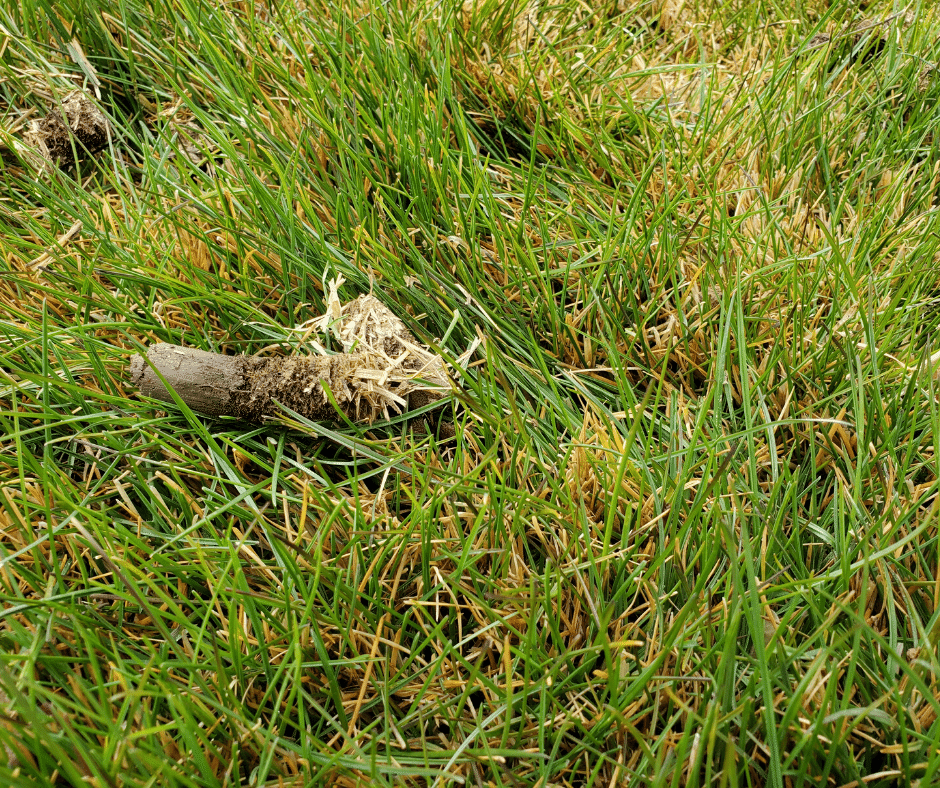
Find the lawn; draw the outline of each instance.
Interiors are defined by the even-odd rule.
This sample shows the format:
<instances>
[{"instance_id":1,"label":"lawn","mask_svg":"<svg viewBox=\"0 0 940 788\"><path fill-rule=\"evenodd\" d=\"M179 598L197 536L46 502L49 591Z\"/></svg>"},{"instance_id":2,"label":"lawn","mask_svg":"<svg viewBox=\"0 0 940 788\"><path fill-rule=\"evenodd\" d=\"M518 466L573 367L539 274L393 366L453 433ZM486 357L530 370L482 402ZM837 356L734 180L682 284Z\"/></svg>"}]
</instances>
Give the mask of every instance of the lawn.
<instances>
[{"instance_id":1,"label":"lawn","mask_svg":"<svg viewBox=\"0 0 940 788\"><path fill-rule=\"evenodd\" d=\"M940 539L940 341L940 15L929 2L655 0L641 3L519 0L257 0L9 0L0 7L0 698L0 785L19 786L705 786L928 786L940 783ZM453 391L418 411L318 420L285 409L257 424L142 396L129 374L131 359L159 341L227 355L305 356L342 350L311 321L330 310L331 285L344 305L369 292L446 364ZM60 120L70 93L102 110L110 127L98 146L70 137L55 150L36 147L36 129Z\"/></svg>"}]
</instances>

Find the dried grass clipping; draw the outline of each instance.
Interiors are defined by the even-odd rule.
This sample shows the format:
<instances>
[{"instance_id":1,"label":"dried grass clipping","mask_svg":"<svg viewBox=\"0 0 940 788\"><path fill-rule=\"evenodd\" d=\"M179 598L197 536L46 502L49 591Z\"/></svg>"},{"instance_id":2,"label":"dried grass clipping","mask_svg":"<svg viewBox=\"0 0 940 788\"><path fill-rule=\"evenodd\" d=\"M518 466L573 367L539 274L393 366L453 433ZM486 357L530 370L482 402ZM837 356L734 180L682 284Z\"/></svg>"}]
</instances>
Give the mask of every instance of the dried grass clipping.
<instances>
[{"instance_id":1,"label":"dried grass clipping","mask_svg":"<svg viewBox=\"0 0 940 788\"><path fill-rule=\"evenodd\" d=\"M387 418L396 413L422 406L443 397L452 390L443 359L418 343L402 321L372 295L364 295L344 305L339 301L338 290L344 281L341 277L330 282L326 313L314 321L314 326L322 333L331 333L339 342L345 353L356 358L356 365L351 373L357 383L352 386L354 408L357 418L371 422L380 417Z\"/></svg>"}]
</instances>

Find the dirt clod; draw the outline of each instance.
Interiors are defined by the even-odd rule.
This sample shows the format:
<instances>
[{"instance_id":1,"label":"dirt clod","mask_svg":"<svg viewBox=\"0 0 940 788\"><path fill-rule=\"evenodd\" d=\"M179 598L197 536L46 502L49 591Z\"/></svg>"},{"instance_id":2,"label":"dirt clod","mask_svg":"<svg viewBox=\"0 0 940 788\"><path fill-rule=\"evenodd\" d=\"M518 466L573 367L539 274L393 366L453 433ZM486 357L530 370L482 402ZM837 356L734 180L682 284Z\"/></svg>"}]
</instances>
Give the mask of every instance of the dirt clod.
<instances>
[{"instance_id":1,"label":"dirt clod","mask_svg":"<svg viewBox=\"0 0 940 788\"><path fill-rule=\"evenodd\" d=\"M40 120L31 121L23 140L31 147L37 149L41 156L61 167L75 164L75 153L80 157L98 152L107 146L111 131L111 127L106 117L90 97L82 91L77 90L68 94L61 103Z\"/></svg>"},{"instance_id":2,"label":"dirt clod","mask_svg":"<svg viewBox=\"0 0 940 788\"><path fill-rule=\"evenodd\" d=\"M918 81L917 89L920 94L927 93L940 73L940 69L935 65L927 65L922 70L919 76Z\"/></svg>"},{"instance_id":3,"label":"dirt clod","mask_svg":"<svg viewBox=\"0 0 940 788\"><path fill-rule=\"evenodd\" d=\"M330 357L276 357L272 358L242 357L238 359L245 384L244 388L232 392L228 409L230 414L248 421L261 422L266 418L280 415L279 403L307 418L316 421L336 419L336 411L326 392L328 388L338 406L350 418L356 420L362 416L356 412L353 380L361 362L358 356L342 354Z\"/></svg>"},{"instance_id":4,"label":"dirt clod","mask_svg":"<svg viewBox=\"0 0 940 788\"><path fill-rule=\"evenodd\" d=\"M327 314L310 321L325 331L329 331L343 344L343 354L278 357L230 356L161 343L151 346L146 357L135 355L130 362L131 379L144 396L173 402L169 387L193 410L212 416L227 415L258 423L282 415L282 405L312 421L336 420L337 409L348 419L366 424L442 400L452 390L443 359L418 343L399 318L373 296L364 295L346 305L340 303L337 292L342 280L331 282Z\"/></svg>"},{"instance_id":5,"label":"dirt clod","mask_svg":"<svg viewBox=\"0 0 940 788\"><path fill-rule=\"evenodd\" d=\"M907 15L895 14L894 16L881 20L863 20L847 26L840 31L833 34L823 33L816 35L807 42L805 46L792 49L790 54L803 54L829 46L848 47L855 53L851 58L852 63L859 60L863 63L867 63L882 54L888 44L891 23L895 23L902 28L908 27L913 20Z\"/></svg>"}]
</instances>

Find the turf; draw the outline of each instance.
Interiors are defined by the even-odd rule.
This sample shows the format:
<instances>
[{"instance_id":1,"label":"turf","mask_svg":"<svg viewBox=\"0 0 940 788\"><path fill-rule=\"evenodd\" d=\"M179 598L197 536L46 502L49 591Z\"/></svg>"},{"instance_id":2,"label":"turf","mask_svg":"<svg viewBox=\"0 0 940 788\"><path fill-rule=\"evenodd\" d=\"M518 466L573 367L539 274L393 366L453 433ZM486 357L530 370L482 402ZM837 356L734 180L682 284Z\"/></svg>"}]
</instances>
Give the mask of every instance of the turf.
<instances>
[{"instance_id":1,"label":"turf","mask_svg":"<svg viewBox=\"0 0 940 788\"><path fill-rule=\"evenodd\" d=\"M384 2L141 0L10 0L0 11L0 545L0 784L15 786L419 786L928 786L940 779L938 464L937 327L940 320L940 77L940 18L929 3L767 2L525 3L511 0ZM129 383L128 359L157 340L225 353L310 353L301 327L323 311L330 281L343 276L343 300L371 291L450 364L457 390L447 407L456 435L424 431L402 417L360 426L285 418L255 426L141 398ZM41 166L21 145L25 129L78 85L94 95L115 129L108 148L72 167Z\"/></svg>"}]
</instances>

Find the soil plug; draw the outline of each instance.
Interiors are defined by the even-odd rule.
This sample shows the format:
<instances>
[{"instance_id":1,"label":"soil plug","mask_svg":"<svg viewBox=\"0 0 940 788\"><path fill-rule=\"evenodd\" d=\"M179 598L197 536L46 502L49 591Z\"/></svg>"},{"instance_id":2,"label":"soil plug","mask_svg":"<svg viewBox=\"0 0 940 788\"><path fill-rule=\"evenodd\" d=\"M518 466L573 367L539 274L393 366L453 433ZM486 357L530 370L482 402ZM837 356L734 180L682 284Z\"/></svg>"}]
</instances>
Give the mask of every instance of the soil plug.
<instances>
[{"instance_id":1,"label":"soil plug","mask_svg":"<svg viewBox=\"0 0 940 788\"><path fill-rule=\"evenodd\" d=\"M106 117L90 97L81 90L75 90L65 96L60 105L52 109L43 119L32 121L23 139L32 148L37 149L42 158L59 166L66 166L74 163L73 150L80 155L84 153L93 154L107 146L111 131L111 127Z\"/></svg>"},{"instance_id":2,"label":"soil plug","mask_svg":"<svg viewBox=\"0 0 940 788\"><path fill-rule=\"evenodd\" d=\"M294 356L288 357L226 356L196 349L160 343L149 347L146 360L138 354L131 359L130 376L142 395L165 401L174 400L155 369L191 409L212 416L231 416L257 422L283 414L277 402L312 420L334 420L337 415L333 402L352 421L371 423L443 398L452 389L443 359L417 343L402 321L370 294L342 306L336 293L342 281L332 282L327 314L311 322L313 329L332 331L346 352L334 355Z\"/></svg>"}]
</instances>

